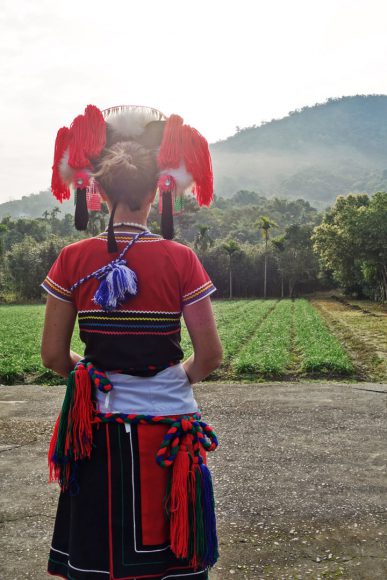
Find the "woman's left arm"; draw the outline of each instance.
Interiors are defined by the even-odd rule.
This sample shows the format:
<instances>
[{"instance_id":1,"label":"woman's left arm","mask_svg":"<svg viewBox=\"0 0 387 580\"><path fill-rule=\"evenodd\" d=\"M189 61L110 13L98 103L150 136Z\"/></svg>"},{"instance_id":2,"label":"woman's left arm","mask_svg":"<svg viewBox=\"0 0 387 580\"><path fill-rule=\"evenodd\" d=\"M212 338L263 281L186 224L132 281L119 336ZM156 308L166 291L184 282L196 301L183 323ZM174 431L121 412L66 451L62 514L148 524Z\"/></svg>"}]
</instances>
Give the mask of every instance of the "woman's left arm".
<instances>
[{"instance_id":1,"label":"woman's left arm","mask_svg":"<svg viewBox=\"0 0 387 580\"><path fill-rule=\"evenodd\" d=\"M82 357L70 350L70 345L77 313L73 303L62 301L48 294L46 305L45 320L41 348L41 355L44 366L66 378L75 365Z\"/></svg>"}]
</instances>

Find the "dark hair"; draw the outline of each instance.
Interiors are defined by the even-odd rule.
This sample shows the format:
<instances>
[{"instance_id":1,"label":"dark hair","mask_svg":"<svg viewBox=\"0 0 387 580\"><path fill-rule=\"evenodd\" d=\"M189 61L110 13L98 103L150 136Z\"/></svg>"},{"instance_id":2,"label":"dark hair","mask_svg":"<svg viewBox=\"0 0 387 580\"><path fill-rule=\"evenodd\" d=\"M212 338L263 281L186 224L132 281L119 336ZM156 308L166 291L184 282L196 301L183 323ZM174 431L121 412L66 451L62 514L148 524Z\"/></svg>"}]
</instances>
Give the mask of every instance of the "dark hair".
<instances>
[{"instance_id":1,"label":"dark hair","mask_svg":"<svg viewBox=\"0 0 387 580\"><path fill-rule=\"evenodd\" d=\"M158 171L156 152L149 149L133 141L121 141L105 149L95 164L94 176L101 185L105 193L113 203L126 203L133 212L142 207L144 198L157 187Z\"/></svg>"}]
</instances>

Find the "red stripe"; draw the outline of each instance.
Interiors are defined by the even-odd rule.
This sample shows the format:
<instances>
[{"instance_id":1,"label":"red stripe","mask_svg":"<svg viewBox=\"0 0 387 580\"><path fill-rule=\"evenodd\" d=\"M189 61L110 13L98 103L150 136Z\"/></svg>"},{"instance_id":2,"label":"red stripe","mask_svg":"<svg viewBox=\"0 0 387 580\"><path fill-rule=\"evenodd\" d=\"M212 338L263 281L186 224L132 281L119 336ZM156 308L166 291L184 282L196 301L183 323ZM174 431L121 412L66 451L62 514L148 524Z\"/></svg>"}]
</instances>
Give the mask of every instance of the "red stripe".
<instances>
[{"instance_id":1,"label":"red stripe","mask_svg":"<svg viewBox=\"0 0 387 580\"><path fill-rule=\"evenodd\" d=\"M108 505L109 539L109 562L110 574L113 580L114 577L113 568L113 549L112 526L112 509L111 502L112 504L111 481L111 460L110 441L108 425L107 423L105 427L106 431L107 459L108 475Z\"/></svg>"},{"instance_id":2,"label":"red stripe","mask_svg":"<svg viewBox=\"0 0 387 580\"><path fill-rule=\"evenodd\" d=\"M179 329L164 332L132 331L115 331L97 330L93 330L87 329L80 327L81 332L96 333L107 335L166 335L178 333Z\"/></svg>"},{"instance_id":3,"label":"red stripe","mask_svg":"<svg viewBox=\"0 0 387 580\"><path fill-rule=\"evenodd\" d=\"M50 571L48 571L48 574L52 576L58 576L65 579L66 580L67 580L67 577L63 576L63 575L56 572L55 573Z\"/></svg>"}]
</instances>

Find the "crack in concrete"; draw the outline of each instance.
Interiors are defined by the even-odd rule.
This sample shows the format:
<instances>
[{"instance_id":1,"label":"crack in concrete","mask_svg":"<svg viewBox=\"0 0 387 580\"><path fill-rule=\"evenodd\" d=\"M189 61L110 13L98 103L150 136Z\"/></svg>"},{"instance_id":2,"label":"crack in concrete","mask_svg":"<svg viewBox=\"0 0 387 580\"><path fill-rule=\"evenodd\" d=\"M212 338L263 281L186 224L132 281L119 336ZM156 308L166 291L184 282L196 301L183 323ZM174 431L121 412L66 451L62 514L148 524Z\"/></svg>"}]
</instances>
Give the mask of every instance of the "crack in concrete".
<instances>
[{"instance_id":1,"label":"crack in concrete","mask_svg":"<svg viewBox=\"0 0 387 580\"><path fill-rule=\"evenodd\" d=\"M379 393L387 395L387 392L385 391L372 389L357 387L353 387L354 390L359 390L369 392Z\"/></svg>"},{"instance_id":2,"label":"crack in concrete","mask_svg":"<svg viewBox=\"0 0 387 580\"><path fill-rule=\"evenodd\" d=\"M22 444L16 444L11 446L13 447L8 447L10 448L0 450L0 453L5 453L9 451L11 451L15 449L30 445L30 444L38 442L37 441L36 439Z\"/></svg>"}]
</instances>

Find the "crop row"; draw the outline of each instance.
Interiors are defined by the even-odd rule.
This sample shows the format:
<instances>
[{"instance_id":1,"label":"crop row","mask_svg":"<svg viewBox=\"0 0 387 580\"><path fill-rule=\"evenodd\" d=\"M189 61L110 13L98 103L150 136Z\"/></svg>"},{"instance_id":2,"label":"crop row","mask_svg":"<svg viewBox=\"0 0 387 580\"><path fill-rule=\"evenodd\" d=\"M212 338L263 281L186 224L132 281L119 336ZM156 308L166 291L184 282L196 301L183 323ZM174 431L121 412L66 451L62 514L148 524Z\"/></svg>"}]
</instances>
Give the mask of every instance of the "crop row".
<instances>
[{"instance_id":1,"label":"crop row","mask_svg":"<svg viewBox=\"0 0 387 580\"><path fill-rule=\"evenodd\" d=\"M300 357L300 371L307 374L318 374L351 375L354 371L354 367L350 358L340 343L330 331L325 323L318 313L310 303L303 299L295 301L295 345Z\"/></svg>"},{"instance_id":2,"label":"crop row","mask_svg":"<svg viewBox=\"0 0 387 580\"><path fill-rule=\"evenodd\" d=\"M290 366L291 358L291 343L293 303L288 300L282 300L277 306L262 323L257 331L240 352L235 357L233 363L233 368L238 375L248 374L247 375L279 376L284 375Z\"/></svg>"},{"instance_id":3,"label":"crop row","mask_svg":"<svg viewBox=\"0 0 387 580\"><path fill-rule=\"evenodd\" d=\"M214 310L219 336L222 343L224 352L223 367L229 366L232 358L241 348L245 343L249 336L254 333L261 321L276 304L275 300L260 301L252 300L245 300L233 302L214 302ZM192 348L187 331L182 332L182 347L186 356L192 352Z\"/></svg>"}]
</instances>

